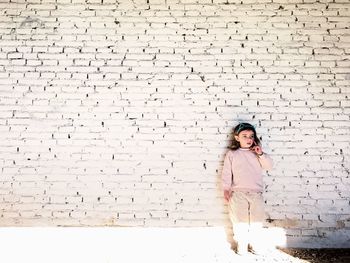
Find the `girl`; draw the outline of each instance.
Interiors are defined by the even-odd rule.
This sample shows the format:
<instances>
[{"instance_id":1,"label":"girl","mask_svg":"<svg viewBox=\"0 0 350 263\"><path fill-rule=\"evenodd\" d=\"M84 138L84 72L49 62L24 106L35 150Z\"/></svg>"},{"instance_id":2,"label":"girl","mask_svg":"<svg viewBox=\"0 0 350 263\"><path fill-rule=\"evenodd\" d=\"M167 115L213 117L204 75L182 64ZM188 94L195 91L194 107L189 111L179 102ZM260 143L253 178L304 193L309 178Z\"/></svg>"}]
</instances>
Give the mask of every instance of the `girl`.
<instances>
[{"instance_id":1,"label":"girl","mask_svg":"<svg viewBox=\"0 0 350 263\"><path fill-rule=\"evenodd\" d=\"M237 253L242 255L248 253L248 245L250 245L254 253L263 253L267 247L263 244L267 241L262 239L263 222L265 218L264 211L264 203L262 195L263 189L263 182L262 178L263 170L270 170L273 164L271 158L263 151L254 127L248 123L241 123L234 128L234 137L231 149L226 153L222 174L222 180L225 200L229 202L229 215L233 226L234 238L237 243Z\"/></svg>"}]
</instances>

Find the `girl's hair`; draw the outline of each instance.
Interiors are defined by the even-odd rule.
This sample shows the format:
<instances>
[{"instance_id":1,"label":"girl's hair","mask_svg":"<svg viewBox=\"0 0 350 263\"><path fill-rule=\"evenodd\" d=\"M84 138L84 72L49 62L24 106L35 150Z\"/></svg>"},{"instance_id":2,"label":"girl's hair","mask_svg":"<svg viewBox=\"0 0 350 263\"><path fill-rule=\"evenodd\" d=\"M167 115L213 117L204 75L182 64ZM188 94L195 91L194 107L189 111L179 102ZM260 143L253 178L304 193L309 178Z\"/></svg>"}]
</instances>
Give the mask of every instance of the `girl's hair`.
<instances>
[{"instance_id":1,"label":"girl's hair","mask_svg":"<svg viewBox=\"0 0 350 263\"><path fill-rule=\"evenodd\" d=\"M248 123L239 123L233 130L233 134L232 143L230 148L234 150L238 150L236 149L240 148L240 143L235 138L235 136L238 136L240 132L244 131L245 130L249 130L253 132L254 134L254 141L256 145L260 145L260 141L258 137L255 129L254 126Z\"/></svg>"}]
</instances>

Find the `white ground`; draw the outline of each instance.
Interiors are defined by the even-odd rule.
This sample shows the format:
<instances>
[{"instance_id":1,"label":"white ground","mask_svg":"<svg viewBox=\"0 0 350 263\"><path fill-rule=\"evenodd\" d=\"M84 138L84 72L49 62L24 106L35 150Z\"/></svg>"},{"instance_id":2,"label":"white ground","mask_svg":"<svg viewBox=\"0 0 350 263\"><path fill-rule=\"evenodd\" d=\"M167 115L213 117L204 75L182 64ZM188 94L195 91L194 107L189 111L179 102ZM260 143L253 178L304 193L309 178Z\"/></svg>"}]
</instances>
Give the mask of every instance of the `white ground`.
<instances>
[{"instance_id":1,"label":"white ground","mask_svg":"<svg viewBox=\"0 0 350 263\"><path fill-rule=\"evenodd\" d=\"M0 229L0 262L7 263L25 263L29 262L38 263L44 262L49 263L85 263L89 262L104 263L110 262L127 263L149 262L154 263L211 263L218 262L222 263L231 262L305 262L278 251L266 256L257 256L250 253L246 256L239 256L231 249L224 229L219 227L207 228L139 228L107 227L56 228L28 227L5 227Z\"/></svg>"}]
</instances>

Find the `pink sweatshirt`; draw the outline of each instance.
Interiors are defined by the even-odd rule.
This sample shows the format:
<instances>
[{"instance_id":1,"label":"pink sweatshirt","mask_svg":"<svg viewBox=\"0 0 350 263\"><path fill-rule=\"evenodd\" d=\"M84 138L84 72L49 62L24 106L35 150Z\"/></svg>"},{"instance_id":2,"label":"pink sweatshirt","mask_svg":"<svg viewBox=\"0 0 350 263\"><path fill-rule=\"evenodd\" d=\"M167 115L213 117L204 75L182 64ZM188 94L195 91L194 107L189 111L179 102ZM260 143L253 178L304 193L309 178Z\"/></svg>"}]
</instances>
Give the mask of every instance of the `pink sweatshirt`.
<instances>
[{"instance_id":1,"label":"pink sweatshirt","mask_svg":"<svg viewBox=\"0 0 350 263\"><path fill-rule=\"evenodd\" d=\"M263 155L258 157L257 155L248 149L240 148L236 150L229 150L225 157L223 169L222 174L222 181L224 190L240 191L244 191L263 192L263 170L268 170L272 169L273 164L272 160L268 155L264 153Z\"/></svg>"}]
</instances>

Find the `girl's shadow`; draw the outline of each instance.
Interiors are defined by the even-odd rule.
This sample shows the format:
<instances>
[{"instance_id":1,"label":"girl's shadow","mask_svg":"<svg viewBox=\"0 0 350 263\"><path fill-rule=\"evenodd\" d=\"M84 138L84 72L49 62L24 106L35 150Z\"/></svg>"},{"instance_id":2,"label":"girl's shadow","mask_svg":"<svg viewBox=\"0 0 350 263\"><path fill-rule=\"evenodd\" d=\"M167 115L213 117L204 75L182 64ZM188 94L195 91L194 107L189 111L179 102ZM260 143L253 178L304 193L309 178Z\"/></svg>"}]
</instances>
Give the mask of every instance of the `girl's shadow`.
<instances>
[{"instance_id":1,"label":"girl's shadow","mask_svg":"<svg viewBox=\"0 0 350 263\"><path fill-rule=\"evenodd\" d=\"M229 217L228 212L227 202L224 200L223 196L223 192L221 176L225 156L228 150L231 148L234 137L233 127L232 129L231 127L230 132L227 136L227 144L223 153L221 156L218 169L217 170L217 187L218 197L220 197L222 201L221 205L223 206L224 216L224 223L223 227L224 227L227 239L227 241L230 245L231 249L234 250L236 249L237 245L233 238L233 232L231 224Z\"/></svg>"}]
</instances>

